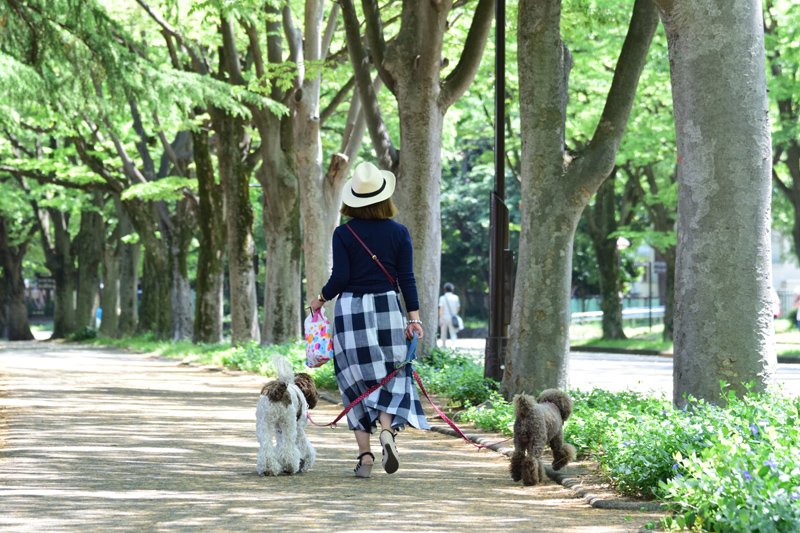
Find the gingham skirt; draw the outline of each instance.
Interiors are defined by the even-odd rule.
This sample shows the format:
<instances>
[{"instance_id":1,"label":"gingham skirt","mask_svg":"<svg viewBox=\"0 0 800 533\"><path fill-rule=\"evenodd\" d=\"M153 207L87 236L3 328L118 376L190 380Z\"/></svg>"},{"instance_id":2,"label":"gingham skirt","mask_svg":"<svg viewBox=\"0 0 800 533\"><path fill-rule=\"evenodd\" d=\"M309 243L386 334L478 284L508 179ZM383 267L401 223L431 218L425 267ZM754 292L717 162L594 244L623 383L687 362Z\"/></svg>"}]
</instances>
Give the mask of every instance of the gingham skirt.
<instances>
[{"instance_id":1,"label":"gingham skirt","mask_svg":"<svg viewBox=\"0 0 800 533\"><path fill-rule=\"evenodd\" d=\"M337 381L344 406L348 405L394 370L395 365L406 361L407 345L405 337L405 323L396 292L390 291L385 293L356 295L349 293L342 293L336 302L334 328L334 362ZM400 430L407 424L419 429L429 429L409 368L405 366L397 375L350 410L346 415L349 429L373 432L381 410L394 415L392 427Z\"/></svg>"}]
</instances>

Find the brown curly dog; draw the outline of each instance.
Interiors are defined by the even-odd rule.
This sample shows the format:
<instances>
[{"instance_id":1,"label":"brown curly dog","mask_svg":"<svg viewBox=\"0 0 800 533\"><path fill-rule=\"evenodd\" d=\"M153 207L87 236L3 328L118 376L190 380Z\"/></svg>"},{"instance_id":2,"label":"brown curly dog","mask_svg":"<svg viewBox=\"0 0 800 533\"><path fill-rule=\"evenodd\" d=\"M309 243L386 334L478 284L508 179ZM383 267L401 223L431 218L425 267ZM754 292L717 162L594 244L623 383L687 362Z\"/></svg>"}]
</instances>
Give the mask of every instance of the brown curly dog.
<instances>
[{"instance_id":1,"label":"brown curly dog","mask_svg":"<svg viewBox=\"0 0 800 533\"><path fill-rule=\"evenodd\" d=\"M545 446L549 444L554 458L552 466L555 471L560 469L575 459L575 448L563 440L563 424L572 413L572 400L567 394L557 389L547 389L540 394L538 398L523 394L515 395L514 402L515 408L514 443L515 447L510 466L511 477L515 481L522 480L524 485L533 485L545 481L545 469L541 457Z\"/></svg>"}]
</instances>

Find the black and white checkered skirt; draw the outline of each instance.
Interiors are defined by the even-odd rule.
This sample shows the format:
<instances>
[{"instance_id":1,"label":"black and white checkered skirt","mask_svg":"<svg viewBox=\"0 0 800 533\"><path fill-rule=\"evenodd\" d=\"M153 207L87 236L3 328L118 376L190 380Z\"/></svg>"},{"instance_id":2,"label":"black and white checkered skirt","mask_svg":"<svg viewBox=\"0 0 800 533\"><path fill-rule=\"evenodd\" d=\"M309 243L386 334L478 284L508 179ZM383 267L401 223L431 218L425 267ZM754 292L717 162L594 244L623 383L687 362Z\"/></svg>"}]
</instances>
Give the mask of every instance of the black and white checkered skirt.
<instances>
[{"instance_id":1,"label":"black and white checkered skirt","mask_svg":"<svg viewBox=\"0 0 800 533\"><path fill-rule=\"evenodd\" d=\"M342 293L336 302L334 328L335 374L345 407L393 371L396 365L406 360L407 346L405 335L405 319L400 307L397 294L393 291L383 293L356 295L352 293ZM401 429L407 424L419 429L429 429L408 365L382 387L371 394L346 414L349 429L371 432L376 426L380 410L394 415L393 428Z\"/></svg>"}]
</instances>

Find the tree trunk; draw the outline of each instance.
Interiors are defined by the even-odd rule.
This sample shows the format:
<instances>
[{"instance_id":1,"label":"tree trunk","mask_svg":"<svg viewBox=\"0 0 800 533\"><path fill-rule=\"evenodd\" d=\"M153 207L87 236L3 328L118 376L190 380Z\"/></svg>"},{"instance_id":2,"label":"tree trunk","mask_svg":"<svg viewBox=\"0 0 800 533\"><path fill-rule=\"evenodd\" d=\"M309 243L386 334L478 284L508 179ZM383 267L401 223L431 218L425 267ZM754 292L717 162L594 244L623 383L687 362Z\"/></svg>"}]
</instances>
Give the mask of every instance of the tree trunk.
<instances>
[{"instance_id":1,"label":"tree trunk","mask_svg":"<svg viewBox=\"0 0 800 533\"><path fill-rule=\"evenodd\" d=\"M249 196L249 179L243 161L243 151L250 143L245 131L243 118L226 114L223 110L214 109L211 114L218 141L218 163L225 204L230 293L231 329L231 342L236 345L260 340L254 265L255 246L252 234L253 214Z\"/></svg>"},{"instance_id":2,"label":"tree trunk","mask_svg":"<svg viewBox=\"0 0 800 533\"><path fill-rule=\"evenodd\" d=\"M75 302L76 272L72 253L68 226L70 221L64 214L53 209L49 209L48 214L53 230L53 246L48 248L43 241L43 246L47 252L46 263L54 279L55 286L54 297L54 322L52 339L65 338L76 330Z\"/></svg>"},{"instance_id":3,"label":"tree trunk","mask_svg":"<svg viewBox=\"0 0 800 533\"><path fill-rule=\"evenodd\" d=\"M172 272L167 251L164 246L153 246L145 244L142 282L142 297L139 321L137 331L141 333L152 332L159 339L170 339L172 334L172 313L171 304Z\"/></svg>"},{"instance_id":4,"label":"tree trunk","mask_svg":"<svg viewBox=\"0 0 800 533\"><path fill-rule=\"evenodd\" d=\"M29 243L25 242L15 245L11 245L6 219L0 217L0 265L3 270L0 282L5 284L8 306L7 322L8 340L12 341L29 340L34 340L28 320L28 312L25 300L25 288L22 267L22 263Z\"/></svg>"},{"instance_id":5,"label":"tree trunk","mask_svg":"<svg viewBox=\"0 0 800 533\"><path fill-rule=\"evenodd\" d=\"M300 229L300 219L298 179L291 157L291 150L281 146L281 128L291 128L291 123L273 115L259 117L257 122L262 139L261 152L262 165L258 172L258 178L263 186L266 267L265 271L264 320L262 343L269 344L280 343L299 338L301 334L301 316L302 310L300 264L302 244ZM330 247L330 241L325 247Z\"/></svg>"},{"instance_id":6,"label":"tree trunk","mask_svg":"<svg viewBox=\"0 0 800 533\"><path fill-rule=\"evenodd\" d=\"M318 117L319 113L318 86L316 90L317 97L313 101L309 96L313 91L313 86L302 90L303 99L295 102L294 124L293 125L296 173L299 181L299 207L302 214L303 240L303 251L306 280L306 296L302 301L307 301L318 293L330 276L332 261L331 236L340 219L339 210L341 203L341 188L350 162L341 154L334 154L329 173L323 172L320 130Z\"/></svg>"},{"instance_id":7,"label":"tree trunk","mask_svg":"<svg viewBox=\"0 0 800 533\"><path fill-rule=\"evenodd\" d=\"M351 100L348 116L340 147L341 152L332 155L327 171L323 167L322 141L320 132L324 113L320 109L321 71L307 69L302 72L299 86L292 101L293 111L292 131L293 135L293 156L299 185L298 189L303 232L303 259L306 283L303 303L317 294L328 279L332 268L331 236L340 219L342 185L346 178L351 163L349 155L357 153L363 136L363 113L359 113L360 101L357 96ZM305 4L305 25L302 46L294 45L302 55L298 60L311 63L324 60L327 53L323 29L324 2L320 0L308 0ZM336 16L338 12L331 12L328 17ZM332 311L333 305L331 301L328 311Z\"/></svg>"},{"instance_id":8,"label":"tree trunk","mask_svg":"<svg viewBox=\"0 0 800 533\"><path fill-rule=\"evenodd\" d=\"M546 388L567 386L570 312L569 307L574 233L582 212L592 195L612 171L621 136L627 122L639 77L657 24L657 14L650 0L637 0L600 121L589 144L579 154L568 154L565 149L567 91L571 57L560 37L561 0L523 0L518 9L520 94L522 203L522 223L510 338L505 360L503 390L508 398L519 392L534 393Z\"/></svg>"},{"instance_id":9,"label":"tree trunk","mask_svg":"<svg viewBox=\"0 0 800 533\"><path fill-rule=\"evenodd\" d=\"M95 312L100 281L99 268L102 261L105 232L103 217L100 212L103 202L101 193L94 193L92 208L83 210L81 214L80 230L73 244L74 250L72 254L78 258L76 312L76 328L95 327Z\"/></svg>"},{"instance_id":10,"label":"tree trunk","mask_svg":"<svg viewBox=\"0 0 800 533\"><path fill-rule=\"evenodd\" d=\"M664 326L662 337L663 340L672 342L674 338L675 295L676 256L675 247L673 246L661 253L666 264L666 278L665 289L664 318L663 322Z\"/></svg>"},{"instance_id":11,"label":"tree trunk","mask_svg":"<svg viewBox=\"0 0 800 533\"><path fill-rule=\"evenodd\" d=\"M0 273L0 338L7 337L8 318L9 300L8 284L5 278L5 276ZM2 253L0 250L0 256Z\"/></svg>"},{"instance_id":12,"label":"tree trunk","mask_svg":"<svg viewBox=\"0 0 800 533\"><path fill-rule=\"evenodd\" d=\"M423 109L423 102L431 102L430 97L426 98L419 93L433 88L427 87L422 90L398 91L398 98L400 121L405 125L401 130L401 147L397 186L395 196L399 211L398 220L408 227L414 243L414 267L420 304L420 317L430 333L423 338L426 351L430 351L436 345L436 325L438 321L438 304L441 261L441 144L442 125L444 116L435 104ZM417 106L411 105L411 101L417 101Z\"/></svg>"},{"instance_id":13,"label":"tree trunk","mask_svg":"<svg viewBox=\"0 0 800 533\"><path fill-rule=\"evenodd\" d=\"M102 311L99 333L106 337L114 338L118 336L119 320L120 267L120 258L117 252L120 245L120 232L118 225L104 249L103 260L103 280L100 298L100 307Z\"/></svg>"},{"instance_id":14,"label":"tree trunk","mask_svg":"<svg viewBox=\"0 0 800 533\"><path fill-rule=\"evenodd\" d=\"M761 3L757 1L726 3L711 1L675 0L659 2L668 40L678 156L678 220L674 371L674 403L684 405L686 394L714 402L722 401L720 380L726 381L735 392L744 393L746 384L753 381L755 390L763 390L776 369L771 298L770 204L771 198L771 145L764 64L765 60Z\"/></svg>"},{"instance_id":15,"label":"tree trunk","mask_svg":"<svg viewBox=\"0 0 800 533\"><path fill-rule=\"evenodd\" d=\"M127 243L125 238L131 235L134 231L129 216L119 200L115 199L117 207L118 225L120 236L116 252L119 262L119 322L116 336L122 337L134 334L138 327L138 296L140 252L141 248L139 243Z\"/></svg>"},{"instance_id":16,"label":"tree trunk","mask_svg":"<svg viewBox=\"0 0 800 533\"><path fill-rule=\"evenodd\" d=\"M447 10L428 3L409 2L403 4L403 25L407 32L387 49L385 65L394 77L400 124L400 146L399 161L396 169L397 183L394 198L399 210L397 220L408 227L414 246L414 268L419 296L421 319L429 334L424 337L423 345L426 352L435 347L438 318L438 306L441 254L441 228L440 195L441 167L441 140L443 119L447 108L440 105L440 67L442 40L447 20Z\"/></svg>"},{"instance_id":17,"label":"tree trunk","mask_svg":"<svg viewBox=\"0 0 800 533\"><path fill-rule=\"evenodd\" d=\"M622 289L620 271L620 256L615 238L610 237L617 229L614 173L601 185L596 195L594 209L588 210L589 230L592 240L600 276L600 281L602 321L602 333L603 339L626 339L623 327L622 305L620 296Z\"/></svg>"},{"instance_id":18,"label":"tree trunk","mask_svg":"<svg viewBox=\"0 0 800 533\"><path fill-rule=\"evenodd\" d=\"M371 138L381 166L396 172L398 185L395 192L395 200L400 211L398 220L407 226L414 243L414 265L420 304L420 317L429 333L423 340L423 351L429 351L435 346L436 338L440 267L441 237L440 202L441 156L441 138L443 118L447 110L463 93L474 79L490 29L494 0L480 0L474 11L470 28L457 64L446 78L441 79L443 41L453 3L448 2L403 1L400 30L388 44L384 40L378 4L374 2L363 2L367 36L370 48L369 59L376 67L382 80L397 99L400 123L400 153L393 147L380 114L374 88L367 69L367 55L361 44L358 19L352 2L342 0L342 8L348 47Z\"/></svg>"},{"instance_id":19,"label":"tree trunk","mask_svg":"<svg viewBox=\"0 0 800 533\"><path fill-rule=\"evenodd\" d=\"M172 312L172 340L191 340L193 336L193 326L194 312L187 260L196 222L194 214L187 198L184 198L177 203L175 216L173 220L175 231L171 241L172 286L170 291Z\"/></svg>"},{"instance_id":20,"label":"tree trunk","mask_svg":"<svg viewBox=\"0 0 800 533\"><path fill-rule=\"evenodd\" d=\"M214 168L209 149L209 136L206 128L193 133L193 150L199 189L198 193L199 209L198 217L199 235L198 263L196 277L196 294L194 336L193 341L197 343L218 343L222 342L223 306L224 257L225 243L225 228L223 216L223 199L219 184L215 182Z\"/></svg>"}]
</instances>

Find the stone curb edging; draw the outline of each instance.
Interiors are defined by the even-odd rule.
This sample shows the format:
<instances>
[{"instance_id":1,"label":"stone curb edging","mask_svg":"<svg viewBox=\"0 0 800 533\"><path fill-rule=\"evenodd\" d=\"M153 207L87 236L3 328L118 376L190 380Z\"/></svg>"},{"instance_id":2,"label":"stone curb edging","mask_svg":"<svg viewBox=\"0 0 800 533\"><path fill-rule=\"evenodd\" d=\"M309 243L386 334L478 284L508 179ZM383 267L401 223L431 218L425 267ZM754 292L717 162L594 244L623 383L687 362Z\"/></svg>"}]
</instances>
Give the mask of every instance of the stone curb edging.
<instances>
[{"instance_id":1,"label":"stone curb edging","mask_svg":"<svg viewBox=\"0 0 800 533\"><path fill-rule=\"evenodd\" d=\"M668 358L674 358L673 352L644 349L631 349L613 348L593 346L570 346L570 352L582 353L601 353L620 354L643 355L654 356ZM777 362L781 364L800 364L800 357L779 356L777 358Z\"/></svg>"},{"instance_id":2,"label":"stone curb edging","mask_svg":"<svg viewBox=\"0 0 800 533\"><path fill-rule=\"evenodd\" d=\"M592 493L587 489L581 487L582 480L553 470L550 466L545 465L545 471L550 479L574 492L587 503L594 508L620 510L657 512L668 510L664 504L656 502L645 502L619 501L611 499L605 499ZM483 435L465 434L471 441L508 457L513 454L513 448L500 445L503 443L493 443ZM431 430L454 437L461 438L454 430L446 426L432 425Z\"/></svg>"}]
</instances>

